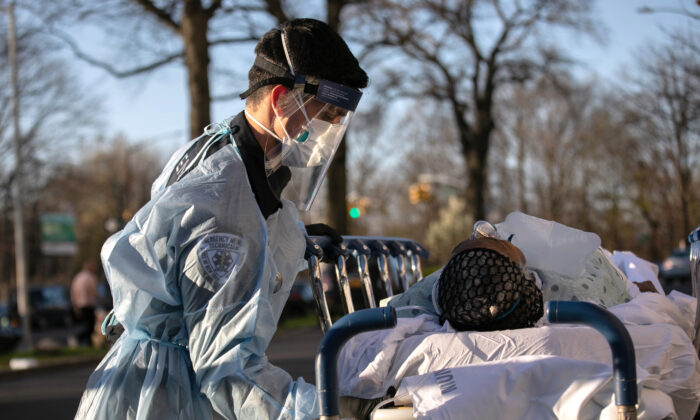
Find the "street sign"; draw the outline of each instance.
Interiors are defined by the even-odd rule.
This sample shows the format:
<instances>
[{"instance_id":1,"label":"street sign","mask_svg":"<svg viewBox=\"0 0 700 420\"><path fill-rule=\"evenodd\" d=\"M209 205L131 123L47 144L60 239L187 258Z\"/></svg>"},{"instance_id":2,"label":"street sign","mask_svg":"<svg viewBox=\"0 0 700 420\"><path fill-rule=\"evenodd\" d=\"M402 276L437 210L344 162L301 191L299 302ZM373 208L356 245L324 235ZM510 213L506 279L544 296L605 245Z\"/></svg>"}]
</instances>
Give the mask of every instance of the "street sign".
<instances>
[{"instance_id":1,"label":"street sign","mask_svg":"<svg viewBox=\"0 0 700 420\"><path fill-rule=\"evenodd\" d=\"M51 213L47 213L40 216L41 230L41 249L43 254L49 256L74 256L77 252L77 246L75 232L75 217L71 214Z\"/></svg>"}]
</instances>

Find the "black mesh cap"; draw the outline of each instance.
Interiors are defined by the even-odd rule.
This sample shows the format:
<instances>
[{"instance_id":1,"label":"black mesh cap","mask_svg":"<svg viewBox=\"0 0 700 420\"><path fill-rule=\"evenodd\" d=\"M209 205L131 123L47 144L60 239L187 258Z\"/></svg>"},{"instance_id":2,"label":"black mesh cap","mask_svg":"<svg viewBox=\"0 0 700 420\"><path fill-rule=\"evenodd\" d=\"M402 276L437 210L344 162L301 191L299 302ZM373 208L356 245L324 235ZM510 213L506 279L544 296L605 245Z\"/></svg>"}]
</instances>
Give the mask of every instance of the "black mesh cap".
<instances>
[{"instance_id":1,"label":"black mesh cap","mask_svg":"<svg viewBox=\"0 0 700 420\"><path fill-rule=\"evenodd\" d=\"M454 328L461 331L468 330L488 331L531 327L543 314L543 300L541 292L532 279L525 276L519 266L505 255L490 249L473 248L458 253L452 256L443 270L438 281L438 302L444 319L448 319Z\"/></svg>"}]
</instances>

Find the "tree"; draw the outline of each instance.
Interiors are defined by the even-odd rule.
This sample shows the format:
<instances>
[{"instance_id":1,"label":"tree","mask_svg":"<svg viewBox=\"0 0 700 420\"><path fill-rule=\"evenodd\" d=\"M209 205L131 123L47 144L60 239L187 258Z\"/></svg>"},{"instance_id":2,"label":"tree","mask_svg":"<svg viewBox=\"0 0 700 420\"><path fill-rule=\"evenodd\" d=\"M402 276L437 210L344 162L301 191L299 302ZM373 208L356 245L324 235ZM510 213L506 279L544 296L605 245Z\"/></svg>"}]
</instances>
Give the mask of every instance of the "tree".
<instances>
[{"instance_id":1,"label":"tree","mask_svg":"<svg viewBox=\"0 0 700 420\"><path fill-rule=\"evenodd\" d=\"M462 198L450 197L446 206L439 211L437 216L434 220L430 222L425 238L426 243L431 253L430 257L433 261L437 261L441 263L448 261L452 250L462 241L466 239L471 235L474 221L467 211L467 207Z\"/></svg>"},{"instance_id":2,"label":"tree","mask_svg":"<svg viewBox=\"0 0 700 420\"><path fill-rule=\"evenodd\" d=\"M190 138L197 137L211 121L210 105L212 100L210 67L214 49L221 46L255 42L272 23L271 19L286 20L280 0L251 1L241 4L219 0L108 0L97 2L89 0L69 0L71 1L45 4L35 8L35 13L44 19L53 34L61 38L78 57L105 70L116 77L128 77L151 72L171 63L182 62L187 70L187 85L190 102L189 120ZM115 40L116 46L108 58L98 58L95 52L85 52L76 40L63 29L73 27L77 24L94 23ZM230 54L225 54L227 69L232 67ZM117 64L125 61L138 64L128 67ZM227 94L222 97L229 98L234 95Z\"/></svg>"},{"instance_id":3,"label":"tree","mask_svg":"<svg viewBox=\"0 0 700 420\"><path fill-rule=\"evenodd\" d=\"M419 102L425 109L435 109L435 118L425 121L417 119L411 114L400 115L380 101L365 103L363 109L357 116L356 128L353 132L353 140L351 154L352 169L349 174L352 193L370 199L371 204L365 216L353 222L352 227L355 234L375 234L380 231L383 235L409 237L425 243L428 226L438 215L441 206L446 205L449 195L465 187L463 165L457 144L453 141L454 131L448 117L444 115L445 106L428 98ZM410 202L410 187L427 177L437 181L446 178L454 188L432 184L434 200L414 204ZM395 114L398 118L384 118Z\"/></svg>"},{"instance_id":4,"label":"tree","mask_svg":"<svg viewBox=\"0 0 700 420\"><path fill-rule=\"evenodd\" d=\"M348 194L347 161L347 135L337 149L336 154L332 163L328 170L327 177L328 193L326 201L328 214L330 223L339 233L344 234L349 233L348 220L346 209L346 198ZM332 29L341 34L341 12L349 5L362 3L367 0L326 0L327 14L326 21Z\"/></svg>"},{"instance_id":5,"label":"tree","mask_svg":"<svg viewBox=\"0 0 700 420\"><path fill-rule=\"evenodd\" d=\"M551 1L508 1L377 0L369 2L366 8L367 27L362 30L368 48L385 53L387 47L401 53L398 59L384 59L386 76L383 85L397 97L406 98L428 96L448 104L466 165L469 182L465 199L473 208L476 219L485 218L487 182L487 160L492 132L496 126L493 109L498 89L513 82L519 83L564 61L561 55L540 37L542 28L562 27L584 32L593 32L589 2Z\"/></svg>"},{"instance_id":6,"label":"tree","mask_svg":"<svg viewBox=\"0 0 700 420\"><path fill-rule=\"evenodd\" d=\"M693 31L687 33L680 31L671 34L665 44L652 45L639 55L636 86L628 97L632 106L632 111L638 115L637 134L640 140L639 146L647 150L650 159L640 162L648 167L653 166L666 173L670 182L666 187L668 192L673 192L681 215L681 235L686 235L694 226L691 221L690 209L695 198L691 188L695 169L700 161L700 59L698 55L697 44L698 34Z\"/></svg>"},{"instance_id":7,"label":"tree","mask_svg":"<svg viewBox=\"0 0 700 420\"><path fill-rule=\"evenodd\" d=\"M172 63L183 62L187 71L187 83L190 101L189 124L191 138L197 137L205 126L211 122L210 104L212 100L236 98L243 89L238 89L234 92L212 95L210 63L215 55L215 48L256 41L270 27L294 17L290 6L279 0L254 0L238 3L221 0L107 0L96 3L90 0L71 0L67 6L64 2L46 5L35 10L53 28L53 33L60 37L78 57L107 71L117 77L128 77L151 72ZM124 68L116 64L125 58L118 55L103 59L81 49L78 42L58 27L65 26L92 21L118 40L116 51L128 52L129 63L138 60L138 64ZM345 212L347 189L346 162L346 143L342 142L328 173L327 208L332 224L340 232L347 233L347 218ZM326 21L336 32L341 30L341 14L347 6L365 0L326 0ZM220 73L231 74L231 55L226 53L226 69ZM241 84L242 76L234 73L234 78Z\"/></svg>"},{"instance_id":8,"label":"tree","mask_svg":"<svg viewBox=\"0 0 700 420\"><path fill-rule=\"evenodd\" d=\"M31 235L38 221L34 211L42 187L51 176L54 165L70 158L69 146L92 130L100 108L90 95L83 91L73 70L57 50L56 42L43 34L40 25L26 13L25 9L17 7L17 53L20 125L20 154L23 164L23 212L29 216L25 221L26 231ZM12 237L14 233L10 221L12 206L10 198L10 188L16 177L14 157L11 152L12 142L10 90L6 19L2 19L0 25L0 155L0 273L4 279L11 279L12 266L14 251ZM29 261L37 257L38 245L30 236L27 244ZM28 264L28 276L37 274L38 264Z\"/></svg>"},{"instance_id":9,"label":"tree","mask_svg":"<svg viewBox=\"0 0 700 420\"><path fill-rule=\"evenodd\" d=\"M83 152L75 163L66 162L57 167L51 179L42 190L40 205L42 211L53 212L70 209L75 213L77 237L79 250L75 261L76 267L86 259L98 260L100 249L109 235L122 226L150 199L150 186L159 173L158 168L164 163L158 161L155 151L147 149L150 142L132 143L120 136L107 141L101 137L99 142Z\"/></svg>"}]
</instances>

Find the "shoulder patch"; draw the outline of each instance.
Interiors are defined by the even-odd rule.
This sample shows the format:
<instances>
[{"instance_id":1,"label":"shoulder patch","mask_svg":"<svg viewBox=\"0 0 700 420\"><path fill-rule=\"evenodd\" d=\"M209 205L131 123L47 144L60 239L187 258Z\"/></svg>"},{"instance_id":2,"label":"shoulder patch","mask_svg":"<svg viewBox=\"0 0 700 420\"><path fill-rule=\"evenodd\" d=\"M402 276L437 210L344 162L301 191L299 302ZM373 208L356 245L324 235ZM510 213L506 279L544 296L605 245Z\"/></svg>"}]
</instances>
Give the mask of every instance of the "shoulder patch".
<instances>
[{"instance_id":1,"label":"shoulder patch","mask_svg":"<svg viewBox=\"0 0 700 420\"><path fill-rule=\"evenodd\" d=\"M205 274L210 280L218 283L225 282L234 268L243 258L245 254L245 245L244 240L240 237L232 234L224 233L207 234L200 242L197 253L199 262Z\"/></svg>"}]
</instances>

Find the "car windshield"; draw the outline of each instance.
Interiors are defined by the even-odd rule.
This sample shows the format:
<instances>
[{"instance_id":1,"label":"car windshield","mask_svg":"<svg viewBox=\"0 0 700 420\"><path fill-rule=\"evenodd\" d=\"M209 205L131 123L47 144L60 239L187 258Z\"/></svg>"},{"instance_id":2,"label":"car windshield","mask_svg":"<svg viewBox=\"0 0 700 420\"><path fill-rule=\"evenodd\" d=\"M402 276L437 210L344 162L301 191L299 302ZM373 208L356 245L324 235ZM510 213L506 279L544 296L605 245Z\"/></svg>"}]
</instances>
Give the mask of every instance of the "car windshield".
<instances>
[{"instance_id":1,"label":"car windshield","mask_svg":"<svg viewBox=\"0 0 700 420\"><path fill-rule=\"evenodd\" d=\"M68 302L68 298L64 288L60 286L48 286L37 289L30 290L30 301L37 306L65 306Z\"/></svg>"}]
</instances>

